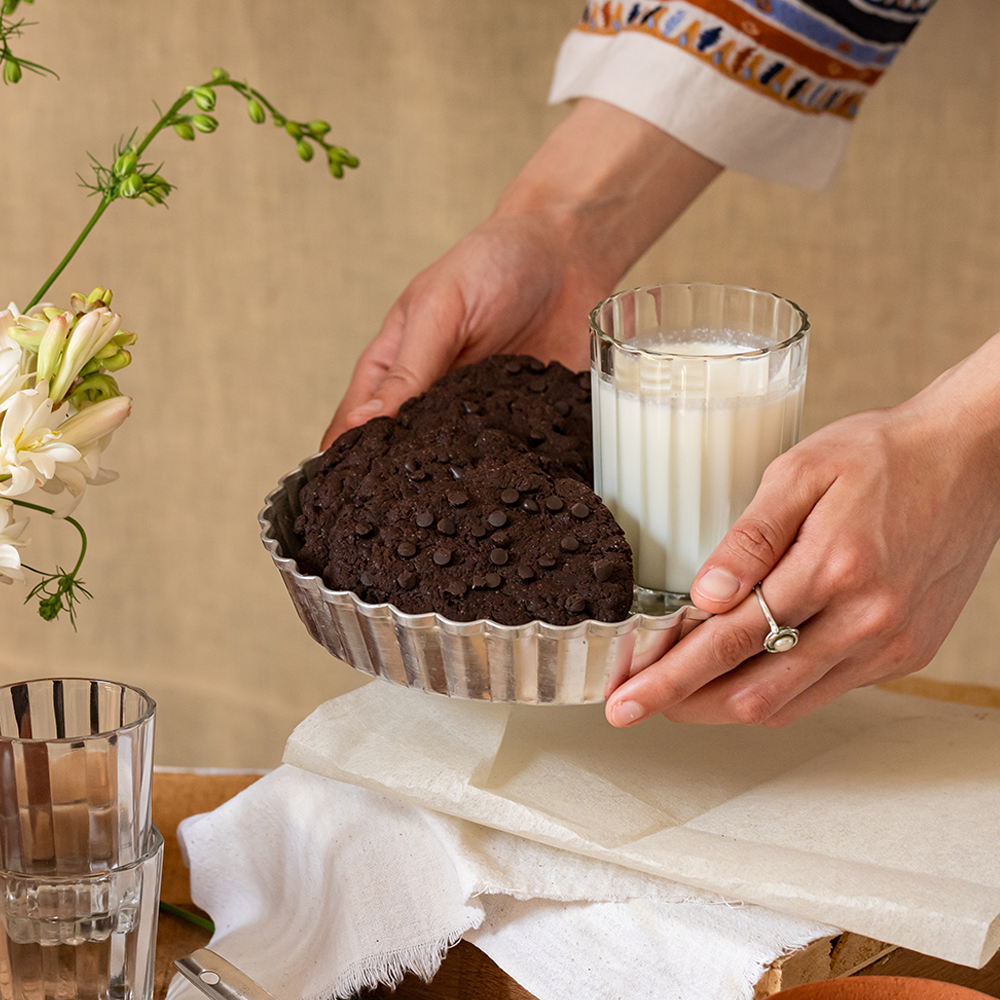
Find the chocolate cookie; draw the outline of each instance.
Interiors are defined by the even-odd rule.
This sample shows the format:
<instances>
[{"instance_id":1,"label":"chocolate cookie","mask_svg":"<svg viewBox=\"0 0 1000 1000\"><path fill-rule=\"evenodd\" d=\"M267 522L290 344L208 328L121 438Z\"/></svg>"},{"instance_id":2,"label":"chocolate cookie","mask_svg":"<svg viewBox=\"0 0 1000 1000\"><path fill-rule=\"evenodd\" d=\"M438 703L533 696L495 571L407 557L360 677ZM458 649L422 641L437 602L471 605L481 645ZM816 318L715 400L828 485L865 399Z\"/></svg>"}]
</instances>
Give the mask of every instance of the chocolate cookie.
<instances>
[{"instance_id":1,"label":"chocolate cookie","mask_svg":"<svg viewBox=\"0 0 1000 1000\"><path fill-rule=\"evenodd\" d=\"M459 428L474 434L488 428L502 429L515 437L531 451L562 463L569 474L593 484L593 455L589 372L574 373L555 361L547 365L539 360L525 355L496 355L456 370L438 379L426 393L408 400L400 408L398 418L402 425L418 432L438 427Z\"/></svg>"}]
</instances>

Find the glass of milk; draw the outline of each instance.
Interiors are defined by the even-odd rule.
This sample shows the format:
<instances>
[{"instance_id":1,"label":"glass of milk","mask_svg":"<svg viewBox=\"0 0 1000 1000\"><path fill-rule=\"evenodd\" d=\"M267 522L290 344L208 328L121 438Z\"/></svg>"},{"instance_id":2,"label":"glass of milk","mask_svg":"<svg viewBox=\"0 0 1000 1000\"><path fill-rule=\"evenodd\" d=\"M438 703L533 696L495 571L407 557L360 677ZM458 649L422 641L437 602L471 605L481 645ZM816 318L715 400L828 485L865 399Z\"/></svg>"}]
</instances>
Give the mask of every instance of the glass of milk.
<instances>
[{"instance_id":1,"label":"glass of milk","mask_svg":"<svg viewBox=\"0 0 1000 1000\"><path fill-rule=\"evenodd\" d=\"M633 551L638 611L664 614L688 602L695 574L751 500L769 463L799 439L807 361L808 317L796 304L772 294L742 287L707 283L674 283L619 292L599 304L590 315L594 427L595 489L623 528Z\"/></svg>"}]
</instances>

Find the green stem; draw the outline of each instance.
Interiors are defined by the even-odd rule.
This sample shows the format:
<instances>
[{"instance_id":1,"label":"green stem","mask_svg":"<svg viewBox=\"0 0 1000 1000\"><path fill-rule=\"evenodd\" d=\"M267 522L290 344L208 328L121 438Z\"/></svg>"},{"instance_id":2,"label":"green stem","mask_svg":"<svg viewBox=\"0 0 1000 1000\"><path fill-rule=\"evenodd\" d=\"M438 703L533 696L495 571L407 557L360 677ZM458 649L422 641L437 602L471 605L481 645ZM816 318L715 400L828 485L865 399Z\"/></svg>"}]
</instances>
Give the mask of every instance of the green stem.
<instances>
[{"instance_id":1,"label":"green stem","mask_svg":"<svg viewBox=\"0 0 1000 1000\"><path fill-rule=\"evenodd\" d=\"M180 918L194 924L199 927L211 933L215 932L215 926L213 922L181 907L159 900L159 907L160 911Z\"/></svg>"},{"instance_id":2,"label":"green stem","mask_svg":"<svg viewBox=\"0 0 1000 1000\"><path fill-rule=\"evenodd\" d=\"M26 313L39 303L45 293L69 263L104 212L114 199L106 195L101 198L101 203L70 249L46 280L24 310Z\"/></svg>"},{"instance_id":3,"label":"green stem","mask_svg":"<svg viewBox=\"0 0 1000 1000\"><path fill-rule=\"evenodd\" d=\"M81 536L81 549L79 557L72 571L68 576L75 577L81 566L85 556L88 542L86 532L80 523L72 517L67 516L64 520L73 525ZM20 506L50 515L55 515L55 510L26 501L15 498L6 498L15 505ZM37 569L31 572L39 572Z\"/></svg>"},{"instance_id":4,"label":"green stem","mask_svg":"<svg viewBox=\"0 0 1000 1000\"><path fill-rule=\"evenodd\" d=\"M41 301L42 297L67 266L98 221L109 206L120 197L117 191L105 192L98 207L69 250L36 293L25 309L26 313ZM141 154L165 126L169 124L180 108L191 99L191 94L187 93L178 98L170 108L154 126L136 149L137 156Z\"/></svg>"}]
</instances>

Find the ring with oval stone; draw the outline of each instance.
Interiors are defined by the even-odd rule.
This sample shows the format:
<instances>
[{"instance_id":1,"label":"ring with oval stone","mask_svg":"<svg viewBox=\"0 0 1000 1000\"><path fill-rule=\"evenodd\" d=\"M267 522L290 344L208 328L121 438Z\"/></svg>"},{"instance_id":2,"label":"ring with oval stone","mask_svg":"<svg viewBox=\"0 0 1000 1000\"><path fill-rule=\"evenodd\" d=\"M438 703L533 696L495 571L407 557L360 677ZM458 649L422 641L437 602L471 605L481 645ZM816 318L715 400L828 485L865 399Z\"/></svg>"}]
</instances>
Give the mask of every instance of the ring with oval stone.
<instances>
[{"instance_id":1,"label":"ring with oval stone","mask_svg":"<svg viewBox=\"0 0 1000 1000\"><path fill-rule=\"evenodd\" d=\"M763 596L761 584L759 583L753 589L762 610L771 629L763 640L763 650L772 653L778 653L790 650L799 642L799 631L795 628L778 625L775 620Z\"/></svg>"}]
</instances>

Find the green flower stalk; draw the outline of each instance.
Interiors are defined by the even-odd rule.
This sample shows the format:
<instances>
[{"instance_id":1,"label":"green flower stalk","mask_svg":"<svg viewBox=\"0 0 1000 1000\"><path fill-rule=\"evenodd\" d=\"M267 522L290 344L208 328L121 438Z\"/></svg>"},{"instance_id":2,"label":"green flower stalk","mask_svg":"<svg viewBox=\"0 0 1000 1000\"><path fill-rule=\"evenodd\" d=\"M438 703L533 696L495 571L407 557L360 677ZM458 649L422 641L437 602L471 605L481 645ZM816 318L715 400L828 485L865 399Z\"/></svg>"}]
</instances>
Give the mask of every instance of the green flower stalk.
<instances>
[{"instance_id":1,"label":"green flower stalk","mask_svg":"<svg viewBox=\"0 0 1000 1000\"><path fill-rule=\"evenodd\" d=\"M88 484L110 481L114 475L101 468L100 456L111 435L129 414L132 400L122 394L113 375L128 365L136 335L120 328L120 316L111 311L112 291L100 286L87 295L73 294L68 311L41 302L109 206L119 199L142 200L151 206L164 205L173 188L156 167L142 158L160 132L171 130L187 142L216 131L220 123L215 113L220 91L230 90L241 96L253 124L265 123L268 117L291 138L299 158L308 162L321 152L332 177L339 178L359 160L345 148L326 141L331 126L323 120L295 121L277 110L260 92L217 67L207 81L185 89L140 140L135 132L115 146L110 167L90 156L94 178L80 183L99 198L97 207L70 248L22 312L13 305L0 314L0 583L24 579L22 569L41 576L26 600L37 600L40 616L51 621L65 611L75 629L75 607L81 597L91 597L78 576L87 548L87 536L79 522L68 515ZM72 569L44 572L21 562L19 551L26 543L22 533L27 521L13 517L19 507L66 519L81 535L80 555ZM18 35L25 22L7 20L23 0L0 0L0 61L4 83L17 83L25 69L40 73L52 72L10 53L9 40ZM50 492L69 491L71 504L58 510L22 499L37 486Z\"/></svg>"}]
</instances>

